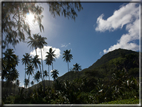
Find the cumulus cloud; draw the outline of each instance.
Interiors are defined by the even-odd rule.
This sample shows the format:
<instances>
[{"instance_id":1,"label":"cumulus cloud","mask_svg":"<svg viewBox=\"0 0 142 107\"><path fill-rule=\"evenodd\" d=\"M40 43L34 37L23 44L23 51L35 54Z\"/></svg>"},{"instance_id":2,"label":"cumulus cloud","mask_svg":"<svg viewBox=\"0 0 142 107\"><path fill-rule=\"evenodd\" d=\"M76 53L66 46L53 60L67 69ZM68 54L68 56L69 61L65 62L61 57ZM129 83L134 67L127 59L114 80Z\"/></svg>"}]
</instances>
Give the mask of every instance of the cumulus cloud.
<instances>
[{"instance_id":1,"label":"cumulus cloud","mask_svg":"<svg viewBox=\"0 0 142 107\"><path fill-rule=\"evenodd\" d=\"M139 39L140 22L139 17L139 8L136 3L130 3L128 4L124 6L124 5L118 10L114 11L113 15L109 17L109 18L105 20L103 19L103 15L99 16L97 20L97 25L98 25L95 30L98 31L103 32L107 30L112 31L117 30L115 29L121 28L125 25L126 25L126 29L128 32L127 34L123 34L116 44L115 44L108 49L109 50L105 49L104 48L103 52L106 53L110 51L112 51L119 48L127 49L137 51L139 48L139 46L132 41L134 41Z\"/></svg>"},{"instance_id":2,"label":"cumulus cloud","mask_svg":"<svg viewBox=\"0 0 142 107\"><path fill-rule=\"evenodd\" d=\"M112 31L113 31L118 28L122 28L124 25L129 23L133 21L134 17L139 17L139 9L136 5L135 3L130 3L125 6L123 6L118 10L114 11L113 15L106 20L103 19L104 14L100 15L97 19L97 24L98 26L94 29L97 31L99 31L103 32L107 30Z\"/></svg>"},{"instance_id":3,"label":"cumulus cloud","mask_svg":"<svg viewBox=\"0 0 142 107\"><path fill-rule=\"evenodd\" d=\"M72 43L68 43L67 45L63 44L62 43L61 47L66 47Z\"/></svg>"},{"instance_id":4,"label":"cumulus cloud","mask_svg":"<svg viewBox=\"0 0 142 107\"><path fill-rule=\"evenodd\" d=\"M61 54L60 52L61 52L59 48L55 48L51 46L44 46L42 50L43 61L44 59L45 61L47 53L45 52L49 52L49 49L52 48L53 52L55 50L54 54L56 55L56 58L59 58ZM40 60L41 58L41 51L38 47L37 50L37 55L39 55ZM31 53L30 51L30 55L35 56L36 54L35 50L34 49Z\"/></svg>"}]
</instances>

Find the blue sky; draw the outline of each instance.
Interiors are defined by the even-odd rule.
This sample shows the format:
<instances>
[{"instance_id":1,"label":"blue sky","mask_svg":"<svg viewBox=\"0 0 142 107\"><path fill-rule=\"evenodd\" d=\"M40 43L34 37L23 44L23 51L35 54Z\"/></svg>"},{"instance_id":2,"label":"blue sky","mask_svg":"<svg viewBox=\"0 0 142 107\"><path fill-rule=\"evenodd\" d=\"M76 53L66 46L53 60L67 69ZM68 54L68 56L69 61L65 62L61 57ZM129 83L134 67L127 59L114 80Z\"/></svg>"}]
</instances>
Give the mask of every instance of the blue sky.
<instances>
[{"instance_id":1,"label":"blue sky","mask_svg":"<svg viewBox=\"0 0 142 107\"><path fill-rule=\"evenodd\" d=\"M73 64L78 63L80 64L82 69L87 68L97 61L102 56L110 51L120 48L127 49L135 51L139 51L139 31L140 27L139 14L139 9L138 4L132 3L81 3L83 7L82 11L78 12L78 16L75 21L71 19L64 18L63 16L56 16L55 18L50 14L48 10L49 10L48 5L43 3L39 4L44 7L43 15L44 15L42 22L44 26L44 32L40 32L38 26L37 26L29 21L31 27L32 33L33 34L34 34L38 33L44 37L47 37L46 43L47 41L48 45L43 47L45 48L44 49L43 54L47 52L51 46L55 50L57 57L53 64L54 68L58 70L59 72L59 76L61 76L67 72L68 71L67 64L62 58L63 51L67 49L71 49L71 53L73 56L73 58L69 64L70 68L73 68ZM15 50L15 54L19 56L20 62L18 67L17 68L19 72L19 79L21 83L20 86L23 86L23 83L25 75L24 65L22 65L21 60L23 58L23 54L28 53L29 53L33 56L35 55L35 51L29 47L28 48L28 44L24 43L21 42L21 43L17 45ZM48 64L47 66L44 61L44 63L44 69L48 70ZM32 76L30 81L34 80L33 79ZM38 50L39 52L39 56L40 54L40 50ZM36 69L34 72L37 71ZM50 69L51 71L51 66Z\"/></svg>"}]
</instances>

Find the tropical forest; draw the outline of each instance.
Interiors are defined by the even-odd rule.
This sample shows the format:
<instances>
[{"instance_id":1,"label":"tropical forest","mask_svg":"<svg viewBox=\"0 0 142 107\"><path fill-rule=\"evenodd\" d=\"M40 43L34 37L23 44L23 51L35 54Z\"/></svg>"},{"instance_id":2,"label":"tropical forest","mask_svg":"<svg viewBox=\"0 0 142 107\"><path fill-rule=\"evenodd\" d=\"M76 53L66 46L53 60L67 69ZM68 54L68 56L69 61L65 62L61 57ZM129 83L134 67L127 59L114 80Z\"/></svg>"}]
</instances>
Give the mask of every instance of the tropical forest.
<instances>
[{"instance_id":1,"label":"tropical forest","mask_svg":"<svg viewBox=\"0 0 142 107\"><path fill-rule=\"evenodd\" d=\"M3 34L1 39L2 43L1 68L1 86L2 100L1 104L4 106L6 104L139 104L139 93L141 92L140 85L141 77L139 77L139 68L141 68L140 59L141 54L142 53L126 49L119 48L109 52L105 54L99 59L86 68L82 70L83 66L77 62L72 65L70 64L75 56L72 52L73 50L65 48L61 56L62 60L65 64L66 71L63 75L59 76L60 72L57 67L53 66L57 56L55 53L56 51L52 47L47 50L46 55L44 60L43 57L43 47L46 45L50 45L48 42L48 38L44 37L39 33L31 34L31 30L28 23L25 20L27 13L32 12L34 15L34 19L38 24L39 28L41 32L47 29L42 24L42 14L43 10L41 6L35 3L4 2L2 2L2 34ZM83 10L83 7L80 2L48 2L49 7L49 11L53 17L56 16L68 18L72 20L76 20L77 14ZM35 56L33 56L29 53L23 53L21 60L18 54L15 53L16 47L21 42L27 43L26 47L30 49L34 49ZM24 85L22 88L20 85L19 75L21 75L17 68L21 62L24 70L22 77L24 78L23 81ZM51 68L51 73L49 69L49 68ZM40 52L40 54L37 53Z\"/></svg>"}]
</instances>

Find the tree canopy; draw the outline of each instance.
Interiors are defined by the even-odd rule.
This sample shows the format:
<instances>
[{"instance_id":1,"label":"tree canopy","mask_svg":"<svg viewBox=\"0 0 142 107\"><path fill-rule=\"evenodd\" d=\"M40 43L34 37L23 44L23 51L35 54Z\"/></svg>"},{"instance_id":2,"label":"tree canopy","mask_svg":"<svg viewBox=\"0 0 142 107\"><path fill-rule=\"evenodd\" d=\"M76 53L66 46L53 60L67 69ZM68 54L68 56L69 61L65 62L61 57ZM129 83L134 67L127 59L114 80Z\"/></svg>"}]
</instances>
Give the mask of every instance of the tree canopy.
<instances>
[{"instance_id":1,"label":"tree canopy","mask_svg":"<svg viewBox=\"0 0 142 107\"><path fill-rule=\"evenodd\" d=\"M10 44L15 47L19 42L24 41L25 41L25 35L31 36L31 29L29 23L28 24L25 20L27 16L28 13L32 13L34 16L34 22L37 22L39 26L39 28L41 32L44 31L44 27L42 23L42 19L43 17L42 13L44 9L44 8L37 3L31 2L33 3L28 3L10 2L3 2L2 5L2 25L3 43L3 48L4 48ZM47 2L47 3L49 6L49 11L53 16L54 18L57 14L58 16L62 15L65 17L75 19L77 16L77 11L79 11L83 9L83 8L79 2L74 2L76 3L70 2ZM76 9L78 10L75 10Z\"/></svg>"}]
</instances>

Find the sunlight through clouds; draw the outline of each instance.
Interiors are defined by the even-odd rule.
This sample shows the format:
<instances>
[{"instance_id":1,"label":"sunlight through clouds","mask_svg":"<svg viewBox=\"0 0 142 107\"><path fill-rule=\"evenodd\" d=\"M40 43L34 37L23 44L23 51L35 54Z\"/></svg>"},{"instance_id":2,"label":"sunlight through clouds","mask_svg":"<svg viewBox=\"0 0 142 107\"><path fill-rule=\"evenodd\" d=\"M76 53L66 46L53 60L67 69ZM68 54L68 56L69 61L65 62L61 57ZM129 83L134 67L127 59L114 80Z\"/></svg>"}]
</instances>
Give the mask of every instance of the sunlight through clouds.
<instances>
[{"instance_id":1,"label":"sunlight through clouds","mask_svg":"<svg viewBox=\"0 0 142 107\"><path fill-rule=\"evenodd\" d=\"M61 52L59 48L55 48L51 46L44 46L42 50L43 60L47 59L46 58L47 53L45 52L49 52L49 49L52 48L54 52L55 49L55 51L56 58L59 58L61 54L60 52ZM41 51L38 47L37 50L37 55L39 55L40 60L41 58ZM30 55L35 56L36 54L35 50L34 49L31 53L30 51Z\"/></svg>"},{"instance_id":2,"label":"sunlight through clouds","mask_svg":"<svg viewBox=\"0 0 142 107\"><path fill-rule=\"evenodd\" d=\"M135 43L132 42L139 39L140 22L139 17L139 8L136 3L130 3L126 5L121 7L120 9L115 11L112 16L111 16L106 20L103 19L103 13L102 15L98 17L97 22L97 27L94 29L97 31L103 32L109 30L109 31L113 31L119 28L121 28L125 25L126 25L126 29L128 32L127 34L123 34L118 42L112 46L107 50L108 49L104 49L103 52L106 53L110 51L112 51L119 48L127 49L137 51L139 50L139 45L138 45Z\"/></svg>"}]
</instances>

